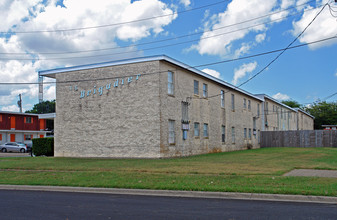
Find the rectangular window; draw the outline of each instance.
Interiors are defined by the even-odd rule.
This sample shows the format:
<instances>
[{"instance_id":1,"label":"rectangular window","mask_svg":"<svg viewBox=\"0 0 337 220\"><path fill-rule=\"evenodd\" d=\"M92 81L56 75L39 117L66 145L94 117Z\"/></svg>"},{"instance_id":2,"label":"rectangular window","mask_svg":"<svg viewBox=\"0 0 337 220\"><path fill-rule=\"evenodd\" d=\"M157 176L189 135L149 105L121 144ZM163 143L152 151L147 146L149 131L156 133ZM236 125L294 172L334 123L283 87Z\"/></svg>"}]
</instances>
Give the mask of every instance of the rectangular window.
<instances>
[{"instance_id":1,"label":"rectangular window","mask_svg":"<svg viewBox=\"0 0 337 220\"><path fill-rule=\"evenodd\" d=\"M246 109L246 104L247 106L246 102L246 98L244 98L243 101L243 108Z\"/></svg>"},{"instance_id":2,"label":"rectangular window","mask_svg":"<svg viewBox=\"0 0 337 220\"><path fill-rule=\"evenodd\" d=\"M231 103L232 111L235 111L235 98L234 94L231 94Z\"/></svg>"},{"instance_id":3,"label":"rectangular window","mask_svg":"<svg viewBox=\"0 0 337 220\"><path fill-rule=\"evenodd\" d=\"M200 135L200 124L197 122L195 122L194 125L194 135L195 137L199 137Z\"/></svg>"},{"instance_id":4,"label":"rectangular window","mask_svg":"<svg viewBox=\"0 0 337 220\"><path fill-rule=\"evenodd\" d=\"M281 107L281 119L283 119L283 109Z\"/></svg>"},{"instance_id":5,"label":"rectangular window","mask_svg":"<svg viewBox=\"0 0 337 220\"><path fill-rule=\"evenodd\" d=\"M232 127L231 132L232 130L232 143L235 143L235 127Z\"/></svg>"},{"instance_id":6,"label":"rectangular window","mask_svg":"<svg viewBox=\"0 0 337 220\"><path fill-rule=\"evenodd\" d=\"M225 91L221 90L221 107L225 108L223 107L225 106L224 99L224 92Z\"/></svg>"},{"instance_id":7,"label":"rectangular window","mask_svg":"<svg viewBox=\"0 0 337 220\"><path fill-rule=\"evenodd\" d=\"M247 128L244 128L244 139L247 139Z\"/></svg>"},{"instance_id":8,"label":"rectangular window","mask_svg":"<svg viewBox=\"0 0 337 220\"><path fill-rule=\"evenodd\" d=\"M168 123L168 133L169 131L168 140L169 144L175 144L175 121L173 120L169 120Z\"/></svg>"},{"instance_id":9,"label":"rectangular window","mask_svg":"<svg viewBox=\"0 0 337 220\"><path fill-rule=\"evenodd\" d=\"M251 102L252 101L248 100L248 110L251 110Z\"/></svg>"},{"instance_id":10,"label":"rectangular window","mask_svg":"<svg viewBox=\"0 0 337 220\"><path fill-rule=\"evenodd\" d=\"M259 118L260 114L260 104L257 104L257 115Z\"/></svg>"},{"instance_id":11,"label":"rectangular window","mask_svg":"<svg viewBox=\"0 0 337 220\"><path fill-rule=\"evenodd\" d=\"M252 138L251 128L249 128L248 135L250 141Z\"/></svg>"},{"instance_id":12,"label":"rectangular window","mask_svg":"<svg viewBox=\"0 0 337 220\"><path fill-rule=\"evenodd\" d=\"M188 110L188 102L186 102L182 101L182 123L187 123L187 124L189 123Z\"/></svg>"},{"instance_id":13,"label":"rectangular window","mask_svg":"<svg viewBox=\"0 0 337 220\"><path fill-rule=\"evenodd\" d=\"M194 93L195 95L199 95L199 82L196 80L194 80Z\"/></svg>"},{"instance_id":14,"label":"rectangular window","mask_svg":"<svg viewBox=\"0 0 337 220\"><path fill-rule=\"evenodd\" d=\"M24 135L24 140L31 140L31 135Z\"/></svg>"},{"instance_id":15,"label":"rectangular window","mask_svg":"<svg viewBox=\"0 0 337 220\"><path fill-rule=\"evenodd\" d=\"M208 124L204 123L203 131L203 135L204 137L208 137L209 133L208 135Z\"/></svg>"},{"instance_id":16,"label":"rectangular window","mask_svg":"<svg viewBox=\"0 0 337 220\"><path fill-rule=\"evenodd\" d=\"M170 95L174 95L174 76L173 72L169 71L168 72L168 94Z\"/></svg>"},{"instance_id":17,"label":"rectangular window","mask_svg":"<svg viewBox=\"0 0 337 220\"><path fill-rule=\"evenodd\" d=\"M225 143L225 126L222 125L221 127L222 133L222 143Z\"/></svg>"},{"instance_id":18,"label":"rectangular window","mask_svg":"<svg viewBox=\"0 0 337 220\"><path fill-rule=\"evenodd\" d=\"M25 123L32 123L32 118L30 117L25 117Z\"/></svg>"},{"instance_id":19,"label":"rectangular window","mask_svg":"<svg viewBox=\"0 0 337 220\"><path fill-rule=\"evenodd\" d=\"M208 97L208 88L207 84L203 84L203 97L206 97L204 98Z\"/></svg>"},{"instance_id":20,"label":"rectangular window","mask_svg":"<svg viewBox=\"0 0 337 220\"><path fill-rule=\"evenodd\" d=\"M265 114L268 115L268 110L269 112L268 107L268 102L266 102L265 105Z\"/></svg>"}]
</instances>

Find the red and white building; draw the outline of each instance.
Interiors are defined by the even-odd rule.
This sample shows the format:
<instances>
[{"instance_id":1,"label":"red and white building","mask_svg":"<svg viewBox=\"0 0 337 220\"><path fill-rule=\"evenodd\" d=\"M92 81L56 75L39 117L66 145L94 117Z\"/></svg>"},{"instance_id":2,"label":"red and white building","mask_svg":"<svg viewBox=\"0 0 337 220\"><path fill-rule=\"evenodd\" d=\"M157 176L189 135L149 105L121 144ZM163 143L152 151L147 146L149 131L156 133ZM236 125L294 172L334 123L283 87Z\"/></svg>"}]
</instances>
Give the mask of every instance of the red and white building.
<instances>
[{"instance_id":1,"label":"red and white building","mask_svg":"<svg viewBox=\"0 0 337 220\"><path fill-rule=\"evenodd\" d=\"M55 113L45 114L36 114L24 113L10 112L0 111L0 144L8 142L21 142L31 146L33 138L41 138L46 137L47 133L49 133L52 131L47 131L46 126L46 119L55 119Z\"/></svg>"}]
</instances>

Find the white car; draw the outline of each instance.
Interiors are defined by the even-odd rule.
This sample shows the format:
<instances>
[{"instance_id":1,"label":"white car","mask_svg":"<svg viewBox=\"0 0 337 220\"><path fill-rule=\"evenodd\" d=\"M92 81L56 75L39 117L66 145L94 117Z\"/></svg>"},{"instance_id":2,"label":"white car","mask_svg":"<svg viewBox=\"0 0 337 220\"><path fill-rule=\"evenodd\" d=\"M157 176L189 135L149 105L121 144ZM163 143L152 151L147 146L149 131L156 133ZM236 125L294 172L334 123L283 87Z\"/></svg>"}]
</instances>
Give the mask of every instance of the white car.
<instances>
[{"instance_id":1,"label":"white car","mask_svg":"<svg viewBox=\"0 0 337 220\"><path fill-rule=\"evenodd\" d=\"M1 152L5 153L6 152L19 152L23 153L27 152L27 148L25 144L18 143L14 142L9 142L7 143L6 143L2 145L0 145L0 148Z\"/></svg>"}]
</instances>

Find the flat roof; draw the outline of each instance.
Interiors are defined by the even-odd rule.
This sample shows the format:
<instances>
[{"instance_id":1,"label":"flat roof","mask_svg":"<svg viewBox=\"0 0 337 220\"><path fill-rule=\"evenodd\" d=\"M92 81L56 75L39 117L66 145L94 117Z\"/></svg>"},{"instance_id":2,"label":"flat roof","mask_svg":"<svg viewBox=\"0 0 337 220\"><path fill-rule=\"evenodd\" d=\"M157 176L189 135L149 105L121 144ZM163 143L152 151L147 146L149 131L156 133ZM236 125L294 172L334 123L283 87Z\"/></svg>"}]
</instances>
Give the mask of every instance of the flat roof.
<instances>
[{"instance_id":1,"label":"flat roof","mask_svg":"<svg viewBox=\"0 0 337 220\"><path fill-rule=\"evenodd\" d=\"M29 113L13 112L7 111L0 111L0 114L10 114L19 115L32 116L36 116L40 119L54 119L56 117L56 113L45 113L41 114Z\"/></svg>"},{"instance_id":2,"label":"flat roof","mask_svg":"<svg viewBox=\"0 0 337 220\"><path fill-rule=\"evenodd\" d=\"M75 71L98 68L121 65L139 63L143 62L156 61L165 61L197 74L220 84L258 100L262 102L262 99L252 94L233 85L218 78L212 76L195 68L174 59L165 55L158 55L156 56L152 56L136 58L121 60L107 62L91 64L75 66L71 67L66 67L48 70L39 71L39 75L54 78L56 74Z\"/></svg>"}]
</instances>

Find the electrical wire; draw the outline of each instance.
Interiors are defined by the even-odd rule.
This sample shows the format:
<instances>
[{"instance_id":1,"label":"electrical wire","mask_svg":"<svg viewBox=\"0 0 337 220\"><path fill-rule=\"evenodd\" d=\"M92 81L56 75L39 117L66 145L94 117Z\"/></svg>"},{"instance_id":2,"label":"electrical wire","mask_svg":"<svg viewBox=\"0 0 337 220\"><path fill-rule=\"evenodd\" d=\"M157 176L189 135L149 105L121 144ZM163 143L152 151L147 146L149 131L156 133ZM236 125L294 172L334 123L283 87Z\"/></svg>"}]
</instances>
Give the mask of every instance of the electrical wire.
<instances>
[{"instance_id":1,"label":"electrical wire","mask_svg":"<svg viewBox=\"0 0 337 220\"><path fill-rule=\"evenodd\" d=\"M257 54L252 55L233 59L226 60L215 62L197 65L189 67L188 69L194 69L200 67L216 65L224 63L231 62L239 60L247 59L251 58L270 54L282 51L285 49L277 49L279 50L275 50ZM335 35L335 36L311 42L298 45L287 48L289 49L293 49L305 46L312 44L323 42L328 40L337 39L337 35ZM42 84L49 84L73 82L92 81L105 80L119 78L121 77L112 77L110 78L99 78L87 80L68 81L64 82L45 82ZM27 83L23 82L21 83L15 82L17 83L4 82L0 82L0 85L30 85L39 84L38 82L34 83ZM167 70L165 71L156 72L145 74L141 74L144 75L150 75L160 73L167 72ZM128 75L122 77L127 77L136 76L136 74L131 74L133 75ZM213 97L218 96L222 94L216 94L218 95L213 95L215 96Z\"/></svg>"},{"instance_id":2,"label":"electrical wire","mask_svg":"<svg viewBox=\"0 0 337 220\"><path fill-rule=\"evenodd\" d=\"M26 34L43 33L62 32L76 31L83 30L87 30L101 28L105 28L107 27L118 26L133 23L145 21L160 18L174 15L179 13L180 14L209 7L224 3L228 0L224 0L210 4L194 8L181 11L163 15L151 17L140 19L123 22L116 23L103 25L93 26L89 27L75 28L66 29L46 30L26 31L14 31L9 33L18 34ZM0 34L6 34L9 32L1 31Z\"/></svg>"},{"instance_id":3,"label":"electrical wire","mask_svg":"<svg viewBox=\"0 0 337 220\"><path fill-rule=\"evenodd\" d=\"M43 54L62 54L81 53L94 52L101 51L119 49L146 45L164 42L183 38L201 34L211 32L238 25L246 23L276 14L295 8L311 3L312 1L296 6L292 7L275 12L265 15L254 18L240 22L227 25L212 29L212 30L196 32L191 34L187 34L174 37L155 41L147 42L119 47L104 48L100 49L88 50L77 51L55 52L36 52L34 53ZM277 21L294 16L298 14L301 14L303 12L298 12L283 17L259 24L256 25L256 26L270 23ZM27 53L8 53L0 52L0 54L9 55L27 55ZM234 31L234 32L250 28L255 26L251 26L237 30ZM304 12L312 10L316 9L315 8L311 8L311 9L304 10ZM227 32L223 34L225 34L234 33L232 32ZM194 42L192 41L187 41L190 42Z\"/></svg>"}]
</instances>

